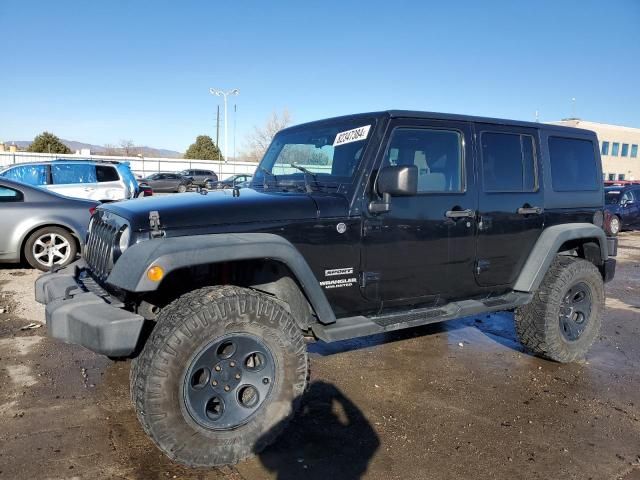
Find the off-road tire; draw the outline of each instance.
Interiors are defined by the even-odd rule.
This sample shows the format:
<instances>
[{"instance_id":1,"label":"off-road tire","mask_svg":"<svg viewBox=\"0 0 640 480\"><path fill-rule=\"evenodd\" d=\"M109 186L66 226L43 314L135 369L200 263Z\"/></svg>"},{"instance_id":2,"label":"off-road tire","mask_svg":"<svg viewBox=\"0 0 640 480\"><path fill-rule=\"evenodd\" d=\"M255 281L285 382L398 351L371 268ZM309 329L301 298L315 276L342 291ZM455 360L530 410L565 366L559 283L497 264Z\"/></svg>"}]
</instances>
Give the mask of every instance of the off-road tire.
<instances>
[{"instance_id":1,"label":"off-road tire","mask_svg":"<svg viewBox=\"0 0 640 480\"><path fill-rule=\"evenodd\" d=\"M563 363L573 362L583 358L597 337L600 329L604 308L605 298L603 280L599 271L592 263L580 258L565 256L558 256L551 265L532 301L528 304L516 309L515 318L516 333L522 345L535 354ZM562 333L559 318L562 301L571 287L581 283L586 285L592 298L591 313L587 319L582 333L575 341L568 341Z\"/></svg>"},{"instance_id":2,"label":"off-road tire","mask_svg":"<svg viewBox=\"0 0 640 480\"><path fill-rule=\"evenodd\" d=\"M280 434L297 408L308 381L308 357L303 336L290 314L279 302L268 296L249 289L230 286L217 286L203 288L187 293L170 304L159 314L156 325L139 356L132 362L130 381L132 400L139 420L144 430L161 450L174 461L191 467L233 464L262 450ZM215 339L230 333L250 334L258 337L267 345L274 357L275 375L269 396L248 422L230 430L214 430L206 428L196 422L187 411L181 391L190 361Z\"/></svg>"},{"instance_id":3,"label":"off-road tire","mask_svg":"<svg viewBox=\"0 0 640 480\"><path fill-rule=\"evenodd\" d=\"M187 186L183 184L182 184L178 186L177 191L179 193L183 193L187 191Z\"/></svg>"},{"instance_id":4,"label":"off-road tire","mask_svg":"<svg viewBox=\"0 0 640 480\"><path fill-rule=\"evenodd\" d=\"M66 266L76 260L78 249L78 245L74 236L67 230L61 227L52 226L48 226L39 229L32 233L27 239L24 244L23 253L24 258L31 267L44 271L50 270L51 266L45 265L36 259L33 252L35 242L44 236L55 234L58 238L62 237L66 241L68 245L65 249L67 256L62 262L56 261L54 265L62 267Z\"/></svg>"}]
</instances>

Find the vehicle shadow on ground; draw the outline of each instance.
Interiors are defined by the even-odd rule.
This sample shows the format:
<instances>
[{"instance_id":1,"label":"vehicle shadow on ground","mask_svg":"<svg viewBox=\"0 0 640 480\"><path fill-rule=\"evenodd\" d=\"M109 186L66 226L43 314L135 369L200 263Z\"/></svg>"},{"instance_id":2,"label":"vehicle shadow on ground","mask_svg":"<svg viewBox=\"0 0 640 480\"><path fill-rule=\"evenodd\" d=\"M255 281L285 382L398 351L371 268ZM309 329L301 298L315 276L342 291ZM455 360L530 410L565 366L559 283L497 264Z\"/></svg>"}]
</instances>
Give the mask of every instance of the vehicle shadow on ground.
<instances>
[{"instance_id":1,"label":"vehicle shadow on ground","mask_svg":"<svg viewBox=\"0 0 640 480\"><path fill-rule=\"evenodd\" d=\"M308 390L301 399L302 403L298 412L276 442L259 454L259 460L268 471L275 473L278 480L319 479L349 480L361 478L367 470L370 461L380 446L379 437L360 409L335 386L326 382L318 381L311 384Z\"/></svg>"}]
</instances>

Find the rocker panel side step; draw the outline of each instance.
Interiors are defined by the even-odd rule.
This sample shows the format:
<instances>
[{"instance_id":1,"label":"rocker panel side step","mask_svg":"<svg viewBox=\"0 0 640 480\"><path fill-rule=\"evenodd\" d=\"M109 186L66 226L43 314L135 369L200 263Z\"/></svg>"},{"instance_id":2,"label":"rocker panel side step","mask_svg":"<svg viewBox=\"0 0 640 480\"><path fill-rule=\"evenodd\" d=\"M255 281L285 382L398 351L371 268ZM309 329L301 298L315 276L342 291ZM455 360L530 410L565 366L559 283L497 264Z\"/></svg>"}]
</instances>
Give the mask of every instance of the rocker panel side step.
<instances>
[{"instance_id":1,"label":"rocker panel side step","mask_svg":"<svg viewBox=\"0 0 640 480\"><path fill-rule=\"evenodd\" d=\"M368 317L362 316L356 316L337 319L335 323L328 325L315 324L311 327L316 337L323 341L328 342L338 341L434 323L490 312L508 310L527 303L531 300L533 293L512 292L502 296L476 300L466 300L450 303L445 306L410 310L392 314Z\"/></svg>"}]
</instances>

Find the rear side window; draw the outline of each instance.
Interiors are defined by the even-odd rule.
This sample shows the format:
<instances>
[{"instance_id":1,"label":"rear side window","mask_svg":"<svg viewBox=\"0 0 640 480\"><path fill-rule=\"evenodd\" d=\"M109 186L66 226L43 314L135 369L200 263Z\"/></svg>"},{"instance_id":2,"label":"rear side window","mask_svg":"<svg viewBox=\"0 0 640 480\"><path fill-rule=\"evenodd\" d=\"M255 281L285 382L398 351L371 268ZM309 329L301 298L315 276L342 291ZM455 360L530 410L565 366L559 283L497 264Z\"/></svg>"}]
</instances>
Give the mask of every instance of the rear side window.
<instances>
[{"instance_id":1,"label":"rear side window","mask_svg":"<svg viewBox=\"0 0 640 480\"><path fill-rule=\"evenodd\" d=\"M550 136L548 141L551 167L553 190L558 191L591 191L598 190L599 181L593 143L588 140Z\"/></svg>"},{"instance_id":2,"label":"rear side window","mask_svg":"<svg viewBox=\"0 0 640 480\"><path fill-rule=\"evenodd\" d=\"M22 200L23 196L21 192L4 186L0 186L0 203L11 202L17 202Z\"/></svg>"},{"instance_id":3,"label":"rear side window","mask_svg":"<svg viewBox=\"0 0 640 480\"><path fill-rule=\"evenodd\" d=\"M47 173L47 167L44 165L22 165L10 169L1 175L7 178L36 186L48 184Z\"/></svg>"},{"instance_id":4,"label":"rear side window","mask_svg":"<svg viewBox=\"0 0 640 480\"><path fill-rule=\"evenodd\" d=\"M481 134L482 154L483 184L485 192L531 192L537 190L536 160L533 136L528 135L508 133L484 132Z\"/></svg>"},{"instance_id":5,"label":"rear side window","mask_svg":"<svg viewBox=\"0 0 640 480\"><path fill-rule=\"evenodd\" d=\"M70 184L93 183L97 183L96 172L96 166L89 164L53 164L51 168L53 183L56 184Z\"/></svg>"},{"instance_id":6,"label":"rear side window","mask_svg":"<svg viewBox=\"0 0 640 480\"><path fill-rule=\"evenodd\" d=\"M96 168L96 176L98 182L108 182L119 181L119 177L115 167L111 166L98 165L94 168Z\"/></svg>"}]
</instances>

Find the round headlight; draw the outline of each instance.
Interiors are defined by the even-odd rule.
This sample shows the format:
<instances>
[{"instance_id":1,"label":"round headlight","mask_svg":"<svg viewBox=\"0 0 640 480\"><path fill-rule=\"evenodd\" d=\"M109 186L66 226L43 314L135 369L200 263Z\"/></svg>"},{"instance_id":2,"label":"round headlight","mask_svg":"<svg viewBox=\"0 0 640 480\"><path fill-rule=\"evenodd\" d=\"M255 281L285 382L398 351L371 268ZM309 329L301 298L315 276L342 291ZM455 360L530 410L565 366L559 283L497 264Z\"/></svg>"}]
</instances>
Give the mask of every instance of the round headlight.
<instances>
[{"instance_id":1,"label":"round headlight","mask_svg":"<svg viewBox=\"0 0 640 480\"><path fill-rule=\"evenodd\" d=\"M124 251L128 248L130 239L130 230L126 225L122 231L121 231L119 236L118 245L120 253L124 253Z\"/></svg>"}]
</instances>

